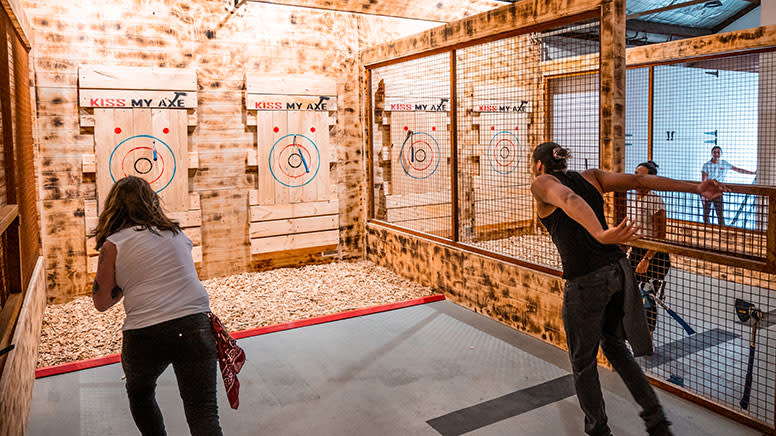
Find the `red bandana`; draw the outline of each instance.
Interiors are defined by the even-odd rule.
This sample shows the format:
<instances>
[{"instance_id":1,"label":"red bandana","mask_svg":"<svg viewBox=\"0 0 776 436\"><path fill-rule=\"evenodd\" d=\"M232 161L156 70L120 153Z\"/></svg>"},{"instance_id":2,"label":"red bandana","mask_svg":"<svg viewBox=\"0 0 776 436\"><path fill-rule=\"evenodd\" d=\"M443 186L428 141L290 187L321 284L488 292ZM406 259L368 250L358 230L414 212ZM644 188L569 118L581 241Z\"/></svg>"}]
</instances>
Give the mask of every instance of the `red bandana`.
<instances>
[{"instance_id":1,"label":"red bandana","mask_svg":"<svg viewBox=\"0 0 776 436\"><path fill-rule=\"evenodd\" d=\"M230 405L233 409L237 409L239 405L239 389L240 385L237 376L246 360L245 352L239 347L234 339L229 334L223 326L217 316L212 313L207 313L216 337L219 362L227 395Z\"/></svg>"}]
</instances>

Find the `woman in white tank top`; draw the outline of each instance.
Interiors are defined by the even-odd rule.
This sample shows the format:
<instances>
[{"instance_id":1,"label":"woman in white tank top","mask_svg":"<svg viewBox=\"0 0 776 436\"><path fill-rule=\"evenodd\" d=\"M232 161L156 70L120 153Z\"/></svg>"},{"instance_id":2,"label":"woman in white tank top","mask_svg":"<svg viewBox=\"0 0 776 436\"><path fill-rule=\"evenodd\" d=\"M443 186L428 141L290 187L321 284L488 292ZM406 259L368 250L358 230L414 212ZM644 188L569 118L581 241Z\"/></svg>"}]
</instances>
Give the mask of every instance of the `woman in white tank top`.
<instances>
[{"instance_id":1,"label":"woman in white tank top","mask_svg":"<svg viewBox=\"0 0 776 436\"><path fill-rule=\"evenodd\" d=\"M123 328L122 359L131 414L142 435L166 435L162 414L155 400L156 380L168 365L173 364L191 435L221 435L216 398L217 357L216 338L207 314L210 310L208 295L198 278L191 254L192 243L176 223L167 218L160 205L159 197L145 180L131 176L120 180L111 188L94 233L97 248L100 252L98 269L91 296L98 311L105 311L123 298L126 318Z\"/></svg>"}]
</instances>

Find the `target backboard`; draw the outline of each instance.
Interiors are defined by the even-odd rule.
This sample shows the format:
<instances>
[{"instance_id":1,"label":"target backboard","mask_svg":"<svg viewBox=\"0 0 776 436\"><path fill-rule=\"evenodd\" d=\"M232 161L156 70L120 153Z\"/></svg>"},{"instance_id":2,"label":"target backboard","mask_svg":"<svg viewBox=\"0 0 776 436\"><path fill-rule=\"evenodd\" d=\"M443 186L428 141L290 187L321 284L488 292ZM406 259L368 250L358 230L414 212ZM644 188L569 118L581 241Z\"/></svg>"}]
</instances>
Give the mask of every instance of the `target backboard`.
<instances>
[{"instance_id":1,"label":"target backboard","mask_svg":"<svg viewBox=\"0 0 776 436\"><path fill-rule=\"evenodd\" d=\"M144 178L159 195L167 212L188 211L188 172L187 115L185 111L164 109L108 109L96 108L94 112L95 120L95 159L97 178L98 207L101 212L109 190L116 181L128 175Z\"/></svg>"},{"instance_id":2,"label":"target backboard","mask_svg":"<svg viewBox=\"0 0 776 436\"><path fill-rule=\"evenodd\" d=\"M329 170L330 154L328 123L328 113L312 111L257 111L257 118L259 191L259 201L261 205L285 204L326 200L331 197Z\"/></svg>"},{"instance_id":3,"label":"target backboard","mask_svg":"<svg viewBox=\"0 0 776 436\"><path fill-rule=\"evenodd\" d=\"M338 205L336 184L331 174L332 164L336 159L330 140L329 128L337 109L336 82L324 77L305 75L270 76L256 73L246 73L246 110L255 111L255 116L248 112L248 125L256 125L256 149L248 154L248 166L256 166L258 189L252 190L249 197L251 253L257 255L286 251L304 250L321 252L335 249L339 239Z\"/></svg>"},{"instance_id":4,"label":"target backboard","mask_svg":"<svg viewBox=\"0 0 776 436\"><path fill-rule=\"evenodd\" d=\"M449 184L450 142L448 128L449 119L447 112L392 112L391 120L392 162L391 168L393 181L392 194L397 195L426 192L443 190Z\"/></svg>"},{"instance_id":5,"label":"target backboard","mask_svg":"<svg viewBox=\"0 0 776 436\"><path fill-rule=\"evenodd\" d=\"M84 65L79 68L79 86L80 126L94 131L94 154L83 154L83 172L94 175L96 184L96 199L85 199L84 204L86 237L90 234L97 222L98 216L105 207L105 200L115 182L126 176L136 176L145 179L159 195L166 214L179 223L194 245L192 253L195 263L201 262L201 213L198 194L188 192L189 169L198 167L198 154L195 146L190 148L188 141L188 127L196 124L197 93L195 72L187 69L169 68L150 68ZM91 274L96 271L97 252L93 249L94 241L87 240L88 270Z\"/></svg>"}]
</instances>

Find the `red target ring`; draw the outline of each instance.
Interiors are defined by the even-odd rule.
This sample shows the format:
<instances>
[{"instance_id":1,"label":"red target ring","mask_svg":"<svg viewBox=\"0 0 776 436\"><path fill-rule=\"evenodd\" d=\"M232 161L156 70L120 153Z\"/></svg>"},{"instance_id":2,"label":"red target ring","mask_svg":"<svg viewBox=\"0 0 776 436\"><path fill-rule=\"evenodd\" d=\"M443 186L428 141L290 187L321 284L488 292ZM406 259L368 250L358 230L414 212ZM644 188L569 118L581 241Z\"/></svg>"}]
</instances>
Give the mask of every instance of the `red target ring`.
<instances>
[{"instance_id":1,"label":"red target ring","mask_svg":"<svg viewBox=\"0 0 776 436\"><path fill-rule=\"evenodd\" d=\"M153 148L145 146L139 146L129 150L125 155L122 160L121 165L121 170L124 177L128 176L125 170L125 162L129 154L134 151L142 149L149 150L153 152ZM158 158L161 160L161 170L158 176L153 180L148 183L152 184L160 179L164 172L165 167L164 160L161 154L157 153Z\"/></svg>"},{"instance_id":2,"label":"red target ring","mask_svg":"<svg viewBox=\"0 0 776 436\"><path fill-rule=\"evenodd\" d=\"M424 141L419 140L412 143L411 146L407 150L407 155L404 157L408 164L411 168L417 171L423 171L429 168L434 161L434 156L433 149L430 144ZM424 167L419 167L415 166L413 161L417 159L411 159L407 156L410 154L412 153L414 148L415 148L415 144L422 144L426 146L417 151L422 151L426 154L431 156L428 160L428 164ZM424 151L426 147L430 151L428 152ZM417 152L414 153L417 154Z\"/></svg>"},{"instance_id":3,"label":"red target ring","mask_svg":"<svg viewBox=\"0 0 776 436\"><path fill-rule=\"evenodd\" d=\"M506 148L510 151L510 155L512 159L506 163L502 163L498 158L500 155L500 153L496 153L496 158L494 159L498 165L506 167L511 166L515 159L517 153L511 150L516 148L514 143L510 140L505 138L506 139L500 139L494 146L494 150L498 149L499 145L503 142L508 143L508 146L502 146L502 149Z\"/></svg>"},{"instance_id":4,"label":"red target ring","mask_svg":"<svg viewBox=\"0 0 776 436\"><path fill-rule=\"evenodd\" d=\"M278 155L282 157L284 152L289 148L295 146L300 150L304 150L307 155L308 159L308 166L310 161L312 163L312 156L308 149L301 144L293 143L286 145L280 152ZM278 165L282 173L287 176L291 178L298 178L305 175L307 172L300 173L299 175L292 175L287 172L284 168L284 166L280 163L282 159L278 158Z\"/></svg>"}]
</instances>

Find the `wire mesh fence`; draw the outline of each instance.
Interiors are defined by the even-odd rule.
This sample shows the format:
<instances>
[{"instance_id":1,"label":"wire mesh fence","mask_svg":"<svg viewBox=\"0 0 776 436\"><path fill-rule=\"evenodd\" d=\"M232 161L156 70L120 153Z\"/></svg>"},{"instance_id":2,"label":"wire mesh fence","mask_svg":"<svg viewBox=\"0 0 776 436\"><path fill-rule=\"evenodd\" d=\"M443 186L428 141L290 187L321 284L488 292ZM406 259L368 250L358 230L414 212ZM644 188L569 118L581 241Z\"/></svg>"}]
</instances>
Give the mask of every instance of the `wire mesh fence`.
<instances>
[{"instance_id":1,"label":"wire mesh fence","mask_svg":"<svg viewBox=\"0 0 776 436\"><path fill-rule=\"evenodd\" d=\"M657 353L641 361L647 373L774 428L776 385L776 303L773 248L776 189L776 50L754 52L632 68L626 71L626 99L624 172L635 173L643 162L655 161L658 175L685 180L717 179L729 185L730 191L710 202L696 195L673 192L630 192L625 199L623 213L641 223L644 240L627 251L641 290ZM528 33L455 49L449 52L372 69L374 203L375 219L451 239L452 243L535 265L537 269L561 271L561 263L554 244L538 221L531 193L531 150L544 141L554 141L571 151L570 170L579 171L599 166L599 127L598 22L593 21ZM420 161L438 144L439 166L432 175L416 172ZM456 110L455 140L458 168L452 175L449 160L453 149L448 126L451 106ZM452 216L451 193L454 179L457 183L457 221ZM450 56L454 56L455 83L450 85ZM433 112L422 105L449 103ZM458 238L452 241L452 223L458 222ZM455 101L449 100L455 85Z\"/></svg>"},{"instance_id":2,"label":"wire mesh fence","mask_svg":"<svg viewBox=\"0 0 776 436\"><path fill-rule=\"evenodd\" d=\"M549 237L537 223L531 191L531 150L540 143L551 140L561 143L572 152L578 162L588 162L591 167L598 167L598 103L599 87L597 74L569 73L564 60L570 57L580 57L587 60L579 63L578 68L597 68L597 59L592 56L598 52L598 21L507 38L457 50L458 140L458 184L460 215L460 242L553 269L560 269L560 261L554 246L536 242L549 241Z\"/></svg>"},{"instance_id":3,"label":"wire mesh fence","mask_svg":"<svg viewBox=\"0 0 776 436\"><path fill-rule=\"evenodd\" d=\"M373 138L374 209L376 218L414 230L444 237L451 237L451 216L450 135L449 131L450 115L450 64L449 53L417 59L372 70L371 77L374 113Z\"/></svg>"}]
</instances>

